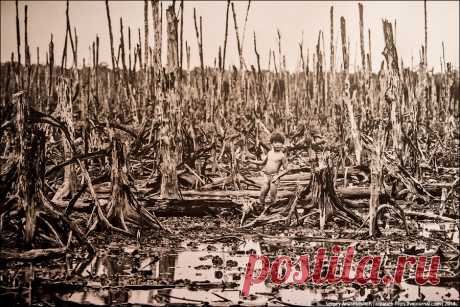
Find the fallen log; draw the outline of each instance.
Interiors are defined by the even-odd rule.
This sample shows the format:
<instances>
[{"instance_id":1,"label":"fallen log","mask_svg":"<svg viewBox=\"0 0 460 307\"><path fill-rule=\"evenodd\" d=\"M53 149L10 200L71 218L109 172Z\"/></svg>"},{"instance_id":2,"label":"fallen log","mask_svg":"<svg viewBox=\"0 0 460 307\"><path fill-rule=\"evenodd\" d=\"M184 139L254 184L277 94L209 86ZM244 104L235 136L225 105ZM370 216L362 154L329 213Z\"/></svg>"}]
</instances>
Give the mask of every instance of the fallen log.
<instances>
[{"instance_id":1,"label":"fallen log","mask_svg":"<svg viewBox=\"0 0 460 307\"><path fill-rule=\"evenodd\" d=\"M166 200L157 200L144 202L145 208L149 211L153 210L158 217L185 216L196 216L217 215L221 215L224 210L234 214L241 209L242 205L229 199L203 198L185 198L180 200L176 199Z\"/></svg>"},{"instance_id":2,"label":"fallen log","mask_svg":"<svg viewBox=\"0 0 460 307\"><path fill-rule=\"evenodd\" d=\"M215 215L220 214L223 210L241 210L242 205L238 201L239 198L249 198L254 200L258 199L260 192L256 190L222 191L223 190L213 191L181 190L182 199L178 200L174 200L162 199L158 196L148 197L139 197L139 201L149 210L155 210L156 215L161 217L172 216L196 216ZM351 208L366 208L368 204L361 201L369 198L369 191L367 187L340 187L336 189L337 194L343 201L344 206ZM287 204L290 197L295 194L295 190L280 189L277 194L278 200L277 204L282 205ZM99 186L97 190L99 199L110 199L109 190L103 186ZM299 202L308 203L311 201L311 195L308 195ZM77 205L83 208L82 202L78 202ZM381 197L386 197L382 192Z\"/></svg>"},{"instance_id":3,"label":"fallen log","mask_svg":"<svg viewBox=\"0 0 460 307\"><path fill-rule=\"evenodd\" d=\"M307 183L312 179L310 168L304 167L303 168L295 169L290 170L289 173L285 174L281 173L280 176L280 184L287 182L308 181ZM361 182L368 182L369 170L366 166L357 166L355 167L349 167L347 171L341 170L337 171L337 179L341 179L347 177L345 178L351 179L354 177ZM262 183L262 178L261 176L253 178L253 181L257 182L260 186Z\"/></svg>"},{"instance_id":4,"label":"fallen log","mask_svg":"<svg viewBox=\"0 0 460 307\"><path fill-rule=\"evenodd\" d=\"M424 187L428 192L434 196L441 196L442 194L442 188L449 189L454 187L452 183L428 183L430 184L425 184L423 185Z\"/></svg>"},{"instance_id":5,"label":"fallen log","mask_svg":"<svg viewBox=\"0 0 460 307\"><path fill-rule=\"evenodd\" d=\"M440 221L456 223L457 222L455 219L444 216L441 216L433 213L425 212L405 211L405 215L428 219L440 220Z\"/></svg>"},{"instance_id":6,"label":"fallen log","mask_svg":"<svg viewBox=\"0 0 460 307\"><path fill-rule=\"evenodd\" d=\"M182 196L186 197L186 196L198 198L215 198L217 199L222 198L229 199L239 197L249 197L258 198L260 193L258 190L250 190L228 191L203 191L190 190L186 191L181 191ZM292 192L284 190L278 190L278 194L277 194L279 198L285 198L292 194Z\"/></svg>"},{"instance_id":7,"label":"fallen log","mask_svg":"<svg viewBox=\"0 0 460 307\"><path fill-rule=\"evenodd\" d=\"M244 196L258 198L260 193L258 190L250 190L228 191L205 191L188 190L180 192L184 196L200 197L209 198L221 198L244 197ZM368 187L362 187L354 186L352 187L340 187L336 189L337 194L342 198L357 199L362 199L369 198L370 195ZM280 199L289 197L294 194L295 190L283 190L279 189L277 194Z\"/></svg>"},{"instance_id":8,"label":"fallen log","mask_svg":"<svg viewBox=\"0 0 460 307\"><path fill-rule=\"evenodd\" d=\"M35 249L30 250L23 252L18 252L6 251L4 250L0 251L0 260L5 261L33 261L41 259L59 257L64 256L67 250L67 247L61 247L59 248Z\"/></svg>"},{"instance_id":9,"label":"fallen log","mask_svg":"<svg viewBox=\"0 0 460 307\"><path fill-rule=\"evenodd\" d=\"M182 190L181 192L182 196L213 198L222 198L245 197L243 196L258 198L260 193L258 189L244 190ZM365 199L370 197L369 187L364 186L350 186L346 187L337 187L336 190L337 194L342 198L353 199ZM309 180L303 181L290 181L282 180L289 178L290 174L283 177L280 183L277 195L279 199L287 198L294 194L298 185L305 185L309 183ZM111 192L110 186L104 185L99 185L95 190L102 200L105 194L109 195ZM137 191L141 193L148 193L152 189L145 188L145 184L136 180L135 185ZM251 178L255 183L259 184L258 179L256 178ZM303 178L306 178L307 174L305 174ZM309 173L308 177L312 177ZM382 192L381 197L384 196Z\"/></svg>"}]
</instances>

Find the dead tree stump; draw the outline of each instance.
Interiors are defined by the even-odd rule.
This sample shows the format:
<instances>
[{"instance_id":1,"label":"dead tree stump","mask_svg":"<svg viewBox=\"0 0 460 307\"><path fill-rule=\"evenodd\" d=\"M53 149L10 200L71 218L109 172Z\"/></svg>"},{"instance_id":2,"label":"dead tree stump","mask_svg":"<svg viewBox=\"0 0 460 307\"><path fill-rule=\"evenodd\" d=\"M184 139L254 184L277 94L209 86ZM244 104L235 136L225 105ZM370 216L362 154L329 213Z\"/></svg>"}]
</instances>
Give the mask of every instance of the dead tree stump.
<instances>
[{"instance_id":1,"label":"dead tree stump","mask_svg":"<svg viewBox=\"0 0 460 307\"><path fill-rule=\"evenodd\" d=\"M118 137L113 137L112 142L112 164L111 171L112 197L108 208L107 219L114 227L119 227L125 231L130 232L126 223L127 222L141 226L145 223L152 227L164 229L164 228L155 215L146 210L142 205L138 203L136 198L131 189L133 183L129 173L129 160L126 145L122 143Z\"/></svg>"},{"instance_id":2,"label":"dead tree stump","mask_svg":"<svg viewBox=\"0 0 460 307\"><path fill-rule=\"evenodd\" d=\"M17 131L19 135L18 162L17 192L19 208L24 211L25 219L23 232L24 238L24 244L30 248L35 235L36 226L37 210L39 203L37 191L42 189L45 170L44 169L44 137L42 132L32 126L28 120L30 113L30 107L26 102L21 92L17 94L14 98L17 107L16 118Z\"/></svg>"},{"instance_id":3,"label":"dead tree stump","mask_svg":"<svg viewBox=\"0 0 460 307\"><path fill-rule=\"evenodd\" d=\"M112 142L112 160L111 173L112 193L112 197L108 213L108 220L115 226L120 227L125 230L128 231L125 221L125 216L135 216L135 211L130 204L129 201L128 170L128 161L127 157L126 146L120 142L118 138L114 138Z\"/></svg>"},{"instance_id":4,"label":"dead tree stump","mask_svg":"<svg viewBox=\"0 0 460 307\"><path fill-rule=\"evenodd\" d=\"M65 252L71 241L72 235L80 242L85 244L90 252L94 252L93 248L81 232L77 225L61 214L55 211L51 203L46 197L43 192L45 173L45 133L35 126L31 108L22 91L12 96L16 106L16 130L19 136L19 142L16 149L17 161L17 170L16 193L0 207L0 213L8 214L10 219L14 217L18 220L24 220L19 229L24 245L28 250L41 241L35 240L39 237L54 244L58 244L59 248L34 249L21 253L4 251L0 252L0 259L9 260L13 259L32 260L39 258L61 255ZM65 237L68 244L62 243Z\"/></svg>"},{"instance_id":5,"label":"dead tree stump","mask_svg":"<svg viewBox=\"0 0 460 307\"><path fill-rule=\"evenodd\" d=\"M341 199L337 196L334 185L334 177L330 158L327 158L325 163L321 163L318 169L313 173L312 180L310 187L311 193L312 205L318 206L320 214L320 229L323 230L331 216L336 216L348 222L358 224L363 221L362 219L344 206Z\"/></svg>"},{"instance_id":6,"label":"dead tree stump","mask_svg":"<svg viewBox=\"0 0 460 307\"><path fill-rule=\"evenodd\" d=\"M161 142L160 149L161 157L162 161L160 166L161 174L161 198L166 199L178 199L179 190L178 187L177 174L176 167L177 161L175 141L174 136L169 135L169 132L173 131L170 123L168 120L164 122L164 125L161 130Z\"/></svg>"},{"instance_id":7,"label":"dead tree stump","mask_svg":"<svg viewBox=\"0 0 460 307\"><path fill-rule=\"evenodd\" d=\"M267 216L264 211L256 219L241 227L246 228L262 223L271 223L275 221L284 221L287 226L291 225L292 216L295 215L298 225L305 217L299 217L297 213L297 206L300 201L311 195L311 203L303 208L304 210L314 210L318 209L320 214L320 228L322 231L331 217L335 216L358 226L363 222L362 218L354 213L349 209L344 206L342 201L336 193L334 185L334 177L331 158L327 156L326 158L321 157L320 166L316 169L312 175L312 179L308 185L302 187L298 187L297 191L291 197L286 208L281 210L286 212L287 216L280 216L280 210L276 210L274 214ZM311 211L305 216L312 215Z\"/></svg>"},{"instance_id":8,"label":"dead tree stump","mask_svg":"<svg viewBox=\"0 0 460 307\"><path fill-rule=\"evenodd\" d=\"M72 90L68 83L68 81L62 78L59 83L59 91L58 95L59 105L58 105L60 116L65 123L71 140L67 139L64 133L62 133L62 139L64 151L64 157L66 161L72 157L72 146L74 145L68 142L74 142L75 136L75 132L73 120L72 95ZM64 177L63 184L55 194L52 201L62 201L62 199L70 196L71 198L76 189L76 181L75 166L71 164L64 167Z\"/></svg>"}]
</instances>

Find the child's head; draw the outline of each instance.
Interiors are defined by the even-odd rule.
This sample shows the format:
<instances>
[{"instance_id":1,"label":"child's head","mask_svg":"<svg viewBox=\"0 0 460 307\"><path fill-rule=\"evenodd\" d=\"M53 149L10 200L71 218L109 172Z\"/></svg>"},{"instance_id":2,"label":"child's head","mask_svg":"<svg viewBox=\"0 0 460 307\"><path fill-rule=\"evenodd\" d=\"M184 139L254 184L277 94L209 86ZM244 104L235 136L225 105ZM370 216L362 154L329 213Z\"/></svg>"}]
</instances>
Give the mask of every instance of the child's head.
<instances>
[{"instance_id":1,"label":"child's head","mask_svg":"<svg viewBox=\"0 0 460 307\"><path fill-rule=\"evenodd\" d=\"M270 142L272 146L275 151L279 151L283 148L285 140L284 136L280 133L278 132L274 132L270 138Z\"/></svg>"}]
</instances>

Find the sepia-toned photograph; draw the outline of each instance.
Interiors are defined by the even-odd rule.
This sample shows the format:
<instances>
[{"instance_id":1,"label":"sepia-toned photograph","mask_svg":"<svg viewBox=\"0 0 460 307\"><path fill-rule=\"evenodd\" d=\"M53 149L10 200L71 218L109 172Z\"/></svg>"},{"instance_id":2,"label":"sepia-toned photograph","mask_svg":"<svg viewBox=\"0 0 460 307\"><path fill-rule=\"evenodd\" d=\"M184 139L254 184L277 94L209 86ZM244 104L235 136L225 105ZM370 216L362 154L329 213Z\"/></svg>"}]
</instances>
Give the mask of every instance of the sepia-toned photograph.
<instances>
[{"instance_id":1,"label":"sepia-toned photograph","mask_svg":"<svg viewBox=\"0 0 460 307\"><path fill-rule=\"evenodd\" d=\"M460 87L459 78L460 24L459 1L289 1L275 0L165 1L157 0L31 1L5 0L0 3L0 306L280 306L458 306L460 302Z\"/></svg>"}]
</instances>

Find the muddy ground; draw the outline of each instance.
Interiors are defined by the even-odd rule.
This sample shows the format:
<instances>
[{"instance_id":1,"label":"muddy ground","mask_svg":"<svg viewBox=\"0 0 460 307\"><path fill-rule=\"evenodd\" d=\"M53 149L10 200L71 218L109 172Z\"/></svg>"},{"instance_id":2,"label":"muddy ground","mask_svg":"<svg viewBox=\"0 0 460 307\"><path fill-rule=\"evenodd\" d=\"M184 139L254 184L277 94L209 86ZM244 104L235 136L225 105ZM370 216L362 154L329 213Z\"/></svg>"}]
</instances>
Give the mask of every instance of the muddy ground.
<instances>
[{"instance_id":1,"label":"muddy ground","mask_svg":"<svg viewBox=\"0 0 460 307\"><path fill-rule=\"evenodd\" d=\"M201 217L172 217L160 219L174 234L159 236L156 232L144 231L139 240L115 234L96 233L90 240L97 249L96 255L91 256L83 249L77 249L63 258L31 263L13 262L0 264L0 300L3 306L30 304L38 306L77 306L84 305L99 306L114 305L133 306L170 305L182 304L223 306L240 305L300 306L344 302L385 302L404 301L409 302L436 301L454 304L459 302L458 278L454 277L458 267L458 250L459 232L456 224L441 222L409 220L410 236L390 223L383 228L383 237L377 241L366 239L366 230L349 229L339 221L332 221L325 231L320 231L314 216L302 226L288 228L277 223L252 229L239 230L239 218L231 215ZM251 288L250 297L242 298L241 290L249 253L268 255L273 260L276 255L287 255L295 259L300 255L308 254L311 258L319 247L329 248L335 244L341 245L342 250L352 244L360 255L385 255L386 262L385 267L391 270L395 263L397 255L441 255L441 283L436 286L419 286L415 284L413 273L406 274L403 284L383 286L332 285L276 286L268 280ZM2 245L14 241L15 233L3 233ZM86 214L75 212L75 216L83 225Z\"/></svg>"}]
</instances>

